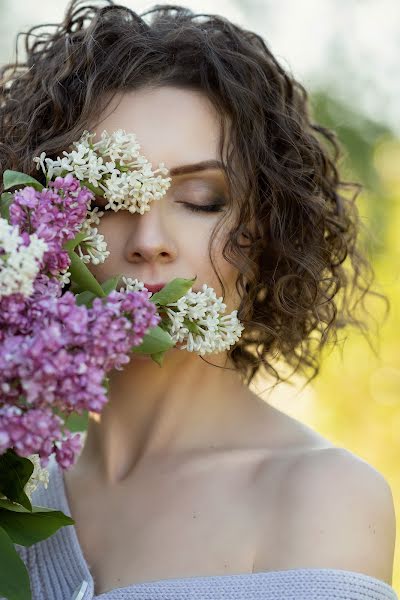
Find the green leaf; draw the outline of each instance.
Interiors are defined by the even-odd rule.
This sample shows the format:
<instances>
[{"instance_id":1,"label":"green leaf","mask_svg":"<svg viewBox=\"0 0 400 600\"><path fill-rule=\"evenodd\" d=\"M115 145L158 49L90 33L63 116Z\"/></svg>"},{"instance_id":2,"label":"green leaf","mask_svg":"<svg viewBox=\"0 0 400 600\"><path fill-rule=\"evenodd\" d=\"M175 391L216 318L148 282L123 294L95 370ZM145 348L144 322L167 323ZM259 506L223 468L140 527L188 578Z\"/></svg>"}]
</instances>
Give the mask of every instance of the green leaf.
<instances>
[{"instance_id":1,"label":"green leaf","mask_svg":"<svg viewBox=\"0 0 400 600\"><path fill-rule=\"evenodd\" d=\"M32 505L32 511L28 510L21 505L12 503L10 500L4 499L0 499L0 508L13 511L15 512L27 514L31 514L35 512L50 512L55 509L46 507Z\"/></svg>"},{"instance_id":2,"label":"green leaf","mask_svg":"<svg viewBox=\"0 0 400 600\"><path fill-rule=\"evenodd\" d=\"M160 328L161 328L165 331L169 332L171 325L171 321L168 316L167 318L163 318L159 324ZM160 314L161 310L159 313Z\"/></svg>"},{"instance_id":3,"label":"green leaf","mask_svg":"<svg viewBox=\"0 0 400 600\"><path fill-rule=\"evenodd\" d=\"M199 330L197 325L195 322L191 321L188 319L184 318L183 322L184 324L191 333L198 334L199 332Z\"/></svg>"},{"instance_id":4,"label":"green leaf","mask_svg":"<svg viewBox=\"0 0 400 600\"><path fill-rule=\"evenodd\" d=\"M29 481L34 469L33 463L27 458L19 456L13 450L9 449L0 456L0 492L9 499L20 504L30 511L32 507L29 499L24 490L25 485Z\"/></svg>"},{"instance_id":5,"label":"green leaf","mask_svg":"<svg viewBox=\"0 0 400 600\"><path fill-rule=\"evenodd\" d=\"M15 548L12 541L4 529L0 526L0 554L1 558L0 565L0 596L9 600L31 600L32 596L29 575L25 565Z\"/></svg>"},{"instance_id":6,"label":"green leaf","mask_svg":"<svg viewBox=\"0 0 400 600\"><path fill-rule=\"evenodd\" d=\"M71 262L69 269L71 276L71 280L77 285L77 289L81 292L86 291L90 291L98 297L105 297L106 295L100 285L86 265L73 250L69 250L68 252Z\"/></svg>"},{"instance_id":7,"label":"green leaf","mask_svg":"<svg viewBox=\"0 0 400 600\"><path fill-rule=\"evenodd\" d=\"M121 274L114 276L101 284L101 286L106 295L108 295L111 291L115 291L119 280L121 278Z\"/></svg>"},{"instance_id":8,"label":"green leaf","mask_svg":"<svg viewBox=\"0 0 400 600\"><path fill-rule=\"evenodd\" d=\"M166 352L157 352L159 353L155 353L151 354L151 357L155 363L156 362L160 367L162 366L165 353Z\"/></svg>"},{"instance_id":9,"label":"green leaf","mask_svg":"<svg viewBox=\"0 0 400 600\"><path fill-rule=\"evenodd\" d=\"M24 173L6 169L3 174L3 186L5 190L18 186L33 186L36 190L41 191L44 187L41 183L32 177Z\"/></svg>"},{"instance_id":10,"label":"green leaf","mask_svg":"<svg viewBox=\"0 0 400 600\"><path fill-rule=\"evenodd\" d=\"M0 508L5 508L9 510L12 510L16 512L31 512L24 508L20 505L19 504L15 504L11 501L7 499L0 499Z\"/></svg>"},{"instance_id":11,"label":"green leaf","mask_svg":"<svg viewBox=\"0 0 400 600\"><path fill-rule=\"evenodd\" d=\"M158 292L154 294L150 297L150 301L151 301L159 305L166 305L175 302L184 295L192 287L193 283L197 278L197 276L192 279L176 278L171 281Z\"/></svg>"},{"instance_id":12,"label":"green leaf","mask_svg":"<svg viewBox=\"0 0 400 600\"><path fill-rule=\"evenodd\" d=\"M35 507L34 512L24 512L9 510L4 508L0 508L0 527L4 529L12 541L14 543L25 546L30 546L53 535L59 529L64 526L76 523L71 517L58 510L49 509L46 507Z\"/></svg>"},{"instance_id":13,"label":"green leaf","mask_svg":"<svg viewBox=\"0 0 400 600\"><path fill-rule=\"evenodd\" d=\"M69 431L74 432L81 432L86 430L88 426L89 415L87 410L81 415L74 413L70 414L65 420L64 425Z\"/></svg>"},{"instance_id":14,"label":"green leaf","mask_svg":"<svg viewBox=\"0 0 400 600\"><path fill-rule=\"evenodd\" d=\"M138 346L134 346L130 351L137 353L143 353L153 355L167 350L175 345L169 333L165 331L160 327L156 326L149 331L144 337L142 343Z\"/></svg>"},{"instance_id":15,"label":"green leaf","mask_svg":"<svg viewBox=\"0 0 400 600\"><path fill-rule=\"evenodd\" d=\"M9 222L10 222L10 218L9 209L13 201L13 194L9 192L5 192L1 194L0 199L0 216L4 219L5 219Z\"/></svg>"},{"instance_id":16,"label":"green leaf","mask_svg":"<svg viewBox=\"0 0 400 600\"><path fill-rule=\"evenodd\" d=\"M79 231L73 239L67 241L64 245L64 249L68 251L68 252L74 250L76 246L78 246L83 240L87 235L87 232L81 231Z\"/></svg>"},{"instance_id":17,"label":"green leaf","mask_svg":"<svg viewBox=\"0 0 400 600\"><path fill-rule=\"evenodd\" d=\"M97 187L92 184L87 180L86 181L85 179L80 182L81 187L83 187L83 186L87 188L91 191L96 195L99 196L104 197L104 190L103 190L99 187Z\"/></svg>"},{"instance_id":18,"label":"green leaf","mask_svg":"<svg viewBox=\"0 0 400 600\"><path fill-rule=\"evenodd\" d=\"M76 303L78 306L83 305L87 306L89 309L92 305L92 302L95 297L97 297L93 292L89 291L85 291L76 295Z\"/></svg>"}]
</instances>

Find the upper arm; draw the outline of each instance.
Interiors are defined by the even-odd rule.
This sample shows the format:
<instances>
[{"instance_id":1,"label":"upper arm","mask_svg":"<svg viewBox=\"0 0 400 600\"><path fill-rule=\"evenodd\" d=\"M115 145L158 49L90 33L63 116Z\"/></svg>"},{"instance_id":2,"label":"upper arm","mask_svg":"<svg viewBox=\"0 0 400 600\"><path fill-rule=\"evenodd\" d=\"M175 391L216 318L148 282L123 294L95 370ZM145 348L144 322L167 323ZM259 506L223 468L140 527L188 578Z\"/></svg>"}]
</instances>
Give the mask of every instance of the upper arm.
<instances>
[{"instance_id":1,"label":"upper arm","mask_svg":"<svg viewBox=\"0 0 400 600\"><path fill-rule=\"evenodd\" d=\"M347 450L339 448L329 448L305 455L293 464L282 488L280 553L284 553L285 561L289 567L334 568L360 572L381 579L391 586L396 532L396 520L392 493L389 485L382 475L370 465Z\"/></svg>"}]
</instances>

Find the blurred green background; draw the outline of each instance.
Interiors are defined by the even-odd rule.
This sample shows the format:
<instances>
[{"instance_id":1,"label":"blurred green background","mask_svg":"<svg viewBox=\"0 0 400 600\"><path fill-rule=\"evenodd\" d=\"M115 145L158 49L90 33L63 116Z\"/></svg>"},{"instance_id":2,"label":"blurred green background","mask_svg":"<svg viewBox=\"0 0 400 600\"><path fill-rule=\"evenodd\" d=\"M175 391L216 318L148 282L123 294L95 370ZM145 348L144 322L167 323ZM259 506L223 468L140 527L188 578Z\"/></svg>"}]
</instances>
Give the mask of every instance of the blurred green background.
<instances>
[{"instance_id":1,"label":"blurred green background","mask_svg":"<svg viewBox=\"0 0 400 600\"><path fill-rule=\"evenodd\" d=\"M209 0L189 0L181 3L198 12L217 12L262 35L279 60L299 79L309 92L314 119L336 131L345 153L342 163L342 178L362 183L364 188L356 201L368 234L362 233L362 242L376 271L377 281L374 289L387 295L391 304L388 318L383 322L384 304L372 297L366 305L378 323L371 322L371 335L378 354L374 353L363 336L354 328L339 334L341 342L335 350L326 354L320 375L302 391L303 380L296 381L294 386L282 385L270 395L265 393L265 382L258 380L253 388L270 403L314 428L337 445L353 452L381 472L392 488L397 516L397 539L392 586L400 596L400 365L399 339L400 319L400 245L398 231L400 227L400 101L400 4L395 0L364 1L348 0L302 0L219 0L218 4ZM14 57L14 46L16 33L38 23L54 23L60 20L67 2L43 0L39 5L21 0L1 0L0 5L0 62L4 63ZM122 3L139 12L151 6L153 2L130 0Z\"/></svg>"}]
</instances>

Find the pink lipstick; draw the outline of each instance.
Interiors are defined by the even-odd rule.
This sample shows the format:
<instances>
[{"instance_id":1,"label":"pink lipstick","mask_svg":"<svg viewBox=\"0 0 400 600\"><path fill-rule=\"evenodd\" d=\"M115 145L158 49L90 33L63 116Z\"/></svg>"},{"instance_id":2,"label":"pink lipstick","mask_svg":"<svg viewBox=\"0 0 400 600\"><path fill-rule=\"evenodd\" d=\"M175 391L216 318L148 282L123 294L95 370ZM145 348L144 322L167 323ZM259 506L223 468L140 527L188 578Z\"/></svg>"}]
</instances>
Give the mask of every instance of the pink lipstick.
<instances>
[{"instance_id":1,"label":"pink lipstick","mask_svg":"<svg viewBox=\"0 0 400 600\"><path fill-rule=\"evenodd\" d=\"M153 294L161 290L166 284L167 283L154 284L150 284L144 283L144 287Z\"/></svg>"}]
</instances>

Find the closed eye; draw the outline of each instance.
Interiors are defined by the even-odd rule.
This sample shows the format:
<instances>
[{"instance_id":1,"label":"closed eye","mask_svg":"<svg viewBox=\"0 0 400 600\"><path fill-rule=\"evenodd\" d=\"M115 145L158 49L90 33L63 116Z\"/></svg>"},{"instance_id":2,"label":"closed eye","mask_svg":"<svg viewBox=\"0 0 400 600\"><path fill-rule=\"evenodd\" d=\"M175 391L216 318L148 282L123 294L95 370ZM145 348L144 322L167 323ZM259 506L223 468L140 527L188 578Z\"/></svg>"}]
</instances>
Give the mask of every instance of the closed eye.
<instances>
[{"instance_id":1,"label":"closed eye","mask_svg":"<svg viewBox=\"0 0 400 600\"><path fill-rule=\"evenodd\" d=\"M195 205L187 203L181 203L191 211L194 212L219 212L223 211L224 207L224 204L218 203L211 204L207 205Z\"/></svg>"}]
</instances>

